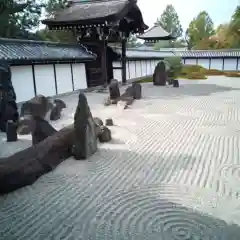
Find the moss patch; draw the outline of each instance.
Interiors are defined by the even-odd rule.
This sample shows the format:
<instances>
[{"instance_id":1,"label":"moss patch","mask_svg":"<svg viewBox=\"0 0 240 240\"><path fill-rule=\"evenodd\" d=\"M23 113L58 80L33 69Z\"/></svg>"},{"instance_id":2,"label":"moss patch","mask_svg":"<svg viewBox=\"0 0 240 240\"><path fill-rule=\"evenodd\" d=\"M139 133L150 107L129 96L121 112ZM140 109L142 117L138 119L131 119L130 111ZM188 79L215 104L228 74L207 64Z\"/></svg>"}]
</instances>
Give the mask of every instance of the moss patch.
<instances>
[{"instance_id":1,"label":"moss patch","mask_svg":"<svg viewBox=\"0 0 240 240\"><path fill-rule=\"evenodd\" d=\"M185 65L187 64L183 65L182 70L180 74L177 78L177 79L192 80L206 80L207 78L207 76L221 76L232 77L236 77L240 78L240 72L235 72L223 71L215 69L207 69L201 66L197 65ZM147 78L142 79L135 81L138 83L142 83L153 82L152 76Z\"/></svg>"}]
</instances>

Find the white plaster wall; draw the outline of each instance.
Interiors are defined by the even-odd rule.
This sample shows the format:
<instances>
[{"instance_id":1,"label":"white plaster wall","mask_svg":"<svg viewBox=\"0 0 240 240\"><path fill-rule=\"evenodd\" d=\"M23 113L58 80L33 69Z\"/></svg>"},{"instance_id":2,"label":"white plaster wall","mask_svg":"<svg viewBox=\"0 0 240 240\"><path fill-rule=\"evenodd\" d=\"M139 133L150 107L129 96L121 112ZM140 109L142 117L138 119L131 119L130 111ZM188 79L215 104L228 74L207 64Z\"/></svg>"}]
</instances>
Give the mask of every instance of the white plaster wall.
<instances>
[{"instance_id":1,"label":"white plaster wall","mask_svg":"<svg viewBox=\"0 0 240 240\"><path fill-rule=\"evenodd\" d=\"M155 67L155 60L151 60L151 67L152 75L154 73Z\"/></svg>"},{"instance_id":2,"label":"white plaster wall","mask_svg":"<svg viewBox=\"0 0 240 240\"><path fill-rule=\"evenodd\" d=\"M142 63L142 77L145 76L147 76L147 65L146 60L144 60L140 63Z\"/></svg>"},{"instance_id":3,"label":"white plaster wall","mask_svg":"<svg viewBox=\"0 0 240 240\"><path fill-rule=\"evenodd\" d=\"M211 59L211 69L213 69L222 70L223 64L223 59Z\"/></svg>"},{"instance_id":4,"label":"white plaster wall","mask_svg":"<svg viewBox=\"0 0 240 240\"><path fill-rule=\"evenodd\" d=\"M196 65L197 63L196 59L185 59L185 64Z\"/></svg>"},{"instance_id":5,"label":"white plaster wall","mask_svg":"<svg viewBox=\"0 0 240 240\"><path fill-rule=\"evenodd\" d=\"M152 73L151 60L147 60L148 72L147 70L148 75L151 75Z\"/></svg>"},{"instance_id":6,"label":"white plaster wall","mask_svg":"<svg viewBox=\"0 0 240 240\"><path fill-rule=\"evenodd\" d=\"M238 60L238 71L240 71L240 57Z\"/></svg>"},{"instance_id":7,"label":"white plaster wall","mask_svg":"<svg viewBox=\"0 0 240 240\"><path fill-rule=\"evenodd\" d=\"M126 79L129 80L130 78L130 66L129 61L127 61L126 66Z\"/></svg>"},{"instance_id":8,"label":"white plaster wall","mask_svg":"<svg viewBox=\"0 0 240 240\"><path fill-rule=\"evenodd\" d=\"M72 83L72 79L71 70L70 64L56 64L56 70L57 88L58 94L61 94L73 91Z\"/></svg>"},{"instance_id":9,"label":"white plaster wall","mask_svg":"<svg viewBox=\"0 0 240 240\"><path fill-rule=\"evenodd\" d=\"M210 60L208 59L198 59L198 65L199 65L207 69L209 69L209 64Z\"/></svg>"},{"instance_id":10,"label":"white plaster wall","mask_svg":"<svg viewBox=\"0 0 240 240\"><path fill-rule=\"evenodd\" d=\"M121 82L122 80L122 70L120 69L113 69L114 80L115 79L119 81L117 82ZM117 62L113 62L113 67L121 67L121 62L119 61L120 62L115 61ZM128 68L128 65L127 66Z\"/></svg>"},{"instance_id":11,"label":"white plaster wall","mask_svg":"<svg viewBox=\"0 0 240 240\"><path fill-rule=\"evenodd\" d=\"M227 71L236 71L237 69L237 59L226 59L225 57L224 62L224 70Z\"/></svg>"},{"instance_id":12,"label":"white plaster wall","mask_svg":"<svg viewBox=\"0 0 240 240\"><path fill-rule=\"evenodd\" d=\"M51 96L52 96L56 95L55 80L54 73L54 69L52 64L47 64L49 65L34 65L35 74L36 90L38 95Z\"/></svg>"},{"instance_id":13,"label":"white plaster wall","mask_svg":"<svg viewBox=\"0 0 240 240\"><path fill-rule=\"evenodd\" d=\"M34 97L35 95L34 90L33 75L32 70L32 66L11 66L12 79L12 83L16 94L17 100L17 102L23 102L28 100Z\"/></svg>"},{"instance_id":14,"label":"white plaster wall","mask_svg":"<svg viewBox=\"0 0 240 240\"><path fill-rule=\"evenodd\" d=\"M140 61L136 61L136 77L141 77L142 73L141 75L141 62Z\"/></svg>"},{"instance_id":15,"label":"white plaster wall","mask_svg":"<svg viewBox=\"0 0 240 240\"><path fill-rule=\"evenodd\" d=\"M129 61L130 76L130 79L136 78L136 76L135 69L136 71L135 66L135 61Z\"/></svg>"},{"instance_id":16,"label":"white plaster wall","mask_svg":"<svg viewBox=\"0 0 240 240\"><path fill-rule=\"evenodd\" d=\"M86 73L85 64L81 63L74 63L73 65L72 63L73 78L74 86L74 90L82 89L86 89L87 88L87 84Z\"/></svg>"}]
</instances>

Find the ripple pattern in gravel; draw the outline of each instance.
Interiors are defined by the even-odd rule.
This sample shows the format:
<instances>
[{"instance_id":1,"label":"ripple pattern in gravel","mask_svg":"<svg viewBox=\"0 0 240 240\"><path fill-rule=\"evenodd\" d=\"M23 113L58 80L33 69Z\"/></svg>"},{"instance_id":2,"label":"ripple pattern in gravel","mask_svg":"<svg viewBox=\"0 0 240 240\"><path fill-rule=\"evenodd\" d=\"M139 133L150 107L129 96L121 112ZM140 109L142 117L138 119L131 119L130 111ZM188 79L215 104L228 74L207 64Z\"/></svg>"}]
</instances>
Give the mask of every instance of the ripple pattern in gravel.
<instances>
[{"instance_id":1,"label":"ripple pattern in gravel","mask_svg":"<svg viewBox=\"0 0 240 240\"><path fill-rule=\"evenodd\" d=\"M240 190L239 186L240 174L240 108L240 91L235 89L220 87L215 85L201 83L194 86L183 85L179 89L159 88L147 84L143 85L144 98L125 111L114 110L115 107L105 108L98 103L107 97L103 94L88 94L94 115L104 118L112 117L116 125L112 127L113 141L106 144L100 144L98 152L87 161L76 161L69 159L64 162L54 171L42 177L34 184L4 196L0 196L0 239L19 240L54 240L64 239L79 240L83 239L116 240L131 239L135 240L148 239L172 240L177 239L222 239L239 240L240 232ZM63 114L71 117L75 104L76 96L64 99L67 103L69 111ZM5 146L0 144L0 150Z\"/></svg>"}]
</instances>

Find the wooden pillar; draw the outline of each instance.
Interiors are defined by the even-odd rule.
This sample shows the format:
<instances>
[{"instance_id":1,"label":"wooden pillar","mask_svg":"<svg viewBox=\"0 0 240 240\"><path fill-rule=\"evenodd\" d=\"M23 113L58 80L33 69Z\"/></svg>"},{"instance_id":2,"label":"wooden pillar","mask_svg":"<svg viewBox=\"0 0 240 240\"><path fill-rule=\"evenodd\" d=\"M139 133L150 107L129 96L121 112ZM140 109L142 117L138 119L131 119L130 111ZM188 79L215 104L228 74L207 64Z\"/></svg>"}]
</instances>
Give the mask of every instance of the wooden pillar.
<instances>
[{"instance_id":1,"label":"wooden pillar","mask_svg":"<svg viewBox=\"0 0 240 240\"><path fill-rule=\"evenodd\" d=\"M106 38L103 38L102 45L102 53L101 57L102 55L101 59L102 65L101 63L102 67L102 77L104 85L107 86L108 84L108 78L107 63L107 43L105 39Z\"/></svg>"},{"instance_id":2,"label":"wooden pillar","mask_svg":"<svg viewBox=\"0 0 240 240\"><path fill-rule=\"evenodd\" d=\"M122 60L121 58L122 62L122 84L125 85L126 83L126 79L127 81L126 76L126 44L127 40L125 38L123 39L122 40Z\"/></svg>"}]
</instances>

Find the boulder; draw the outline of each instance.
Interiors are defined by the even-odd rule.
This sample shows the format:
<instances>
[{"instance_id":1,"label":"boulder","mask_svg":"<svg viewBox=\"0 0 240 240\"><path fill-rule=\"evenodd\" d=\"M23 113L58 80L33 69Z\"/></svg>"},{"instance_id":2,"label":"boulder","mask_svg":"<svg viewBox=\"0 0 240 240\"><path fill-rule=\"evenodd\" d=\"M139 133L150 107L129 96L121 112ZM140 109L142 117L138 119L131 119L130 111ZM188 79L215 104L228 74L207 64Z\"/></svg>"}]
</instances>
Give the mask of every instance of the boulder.
<instances>
[{"instance_id":1,"label":"boulder","mask_svg":"<svg viewBox=\"0 0 240 240\"><path fill-rule=\"evenodd\" d=\"M173 80L173 87L178 88L179 88L179 81L177 80Z\"/></svg>"},{"instance_id":2,"label":"boulder","mask_svg":"<svg viewBox=\"0 0 240 240\"><path fill-rule=\"evenodd\" d=\"M39 117L34 117L33 119L33 123L32 140L32 144L35 145L50 136L57 132L57 130L52 127L47 121Z\"/></svg>"},{"instance_id":3,"label":"boulder","mask_svg":"<svg viewBox=\"0 0 240 240\"><path fill-rule=\"evenodd\" d=\"M16 142L18 140L17 135L17 128L18 124L15 122L11 120L8 120L6 128L7 142Z\"/></svg>"},{"instance_id":4,"label":"boulder","mask_svg":"<svg viewBox=\"0 0 240 240\"><path fill-rule=\"evenodd\" d=\"M108 142L112 140L111 134L111 130L105 126L102 126L101 129L101 131L98 138L99 138L99 140L101 143Z\"/></svg>"},{"instance_id":5,"label":"boulder","mask_svg":"<svg viewBox=\"0 0 240 240\"><path fill-rule=\"evenodd\" d=\"M83 93L80 93L77 107L76 112L74 118L74 124L75 136L73 148L73 154L76 160L85 159L89 157L94 154L97 150L97 137L95 125L86 97Z\"/></svg>"},{"instance_id":6,"label":"boulder","mask_svg":"<svg viewBox=\"0 0 240 240\"><path fill-rule=\"evenodd\" d=\"M51 111L50 116L50 120L53 121L59 120L61 117L62 106L58 105L55 105Z\"/></svg>"},{"instance_id":7,"label":"boulder","mask_svg":"<svg viewBox=\"0 0 240 240\"><path fill-rule=\"evenodd\" d=\"M109 97L105 99L104 100L104 106L110 106L112 103L110 99L110 97Z\"/></svg>"},{"instance_id":8,"label":"boulder","mask_svg":"<svg viewBox=\"0 0 240 240\"><path fill-rule=\"evenodd\" d=\"M61 110L67 107L65 102L63 100L59 99L55 99L54 102L55 106L59 107L60 110L61 108Z\"/></svg>"},{"instance_id":9,"label":"boulder","mask_svg":"<svg viewBox=\"0 0 240 240\"><path fill-rule=\"evenodd\" d=\"M166 67L164 62L160 61L155 68L153 76L153 84L157 86L165 86L166 84L167 78L167 74Z\"/></svg>"},{"instance_id":10,"label":"boulder","mask_svg":"<svg viewBox=\"0 0 240 240\"><path fill-rule=\"evenodd\" d=\"M32 126L33 122L31 118L31 116L25 116L24 118L20 119L18 126L18 134L21 135L26 135L31 133L32 131Z\"/></svg>"},{"instance_id":11,"label":"boulder","mask_svg":"<svg viewBox=\"0 0 240 240\"><path fill-rule=\"evenodd\" d=\"M96 136L98 137L101 131L101 126L103 126L103 122L100 118L96 117L93 118L95 124Z\"/></svg>"},{"instance_id":12,"label":"boulder","mask_svg":"<svg viewBox=\"0 0 240 240\"><path fill-rule=\"evenodd\" d=\"M118 98L119 97L120 97L119 83L118 82L116 79L113 79L109 85L109 88L110 100L114 100Z\"/></svg>"},{"instance_id":13,"label":"boulder","mask_svg":"<svg viewBox=\"0 0 240 240\"><path fill-rule=\"evenodd\" d=\"M107 126L113 126L114 124L113 125L113 120L111 118L107 118L109 119L106 119L105 124Z\"/></svg>"},{"instance_id":14,"label":"boulder","mask_svg":"<svg viewBox=\"0 0 240 240\"><path fill-rule=\"evenodd\" d=\"M52 104L47 97L46 97L42 95L39 95L24 103L22 106L20 115L21 117L27 114L27 115L31 115L34 117L38 117L45 118L46 115L48 111L52 108Z\"/></svg>"},{"instance_id":15,"label":"boulder","mask_svg":"<svg viewBox=\"0 0 240 240\"><path fill-rule=\"evenodd\" d=\"M142 87L140 83L132 83L133 94L133 98L136 99L141 99L142 97Z\"/></svg>"}]
</instances>

